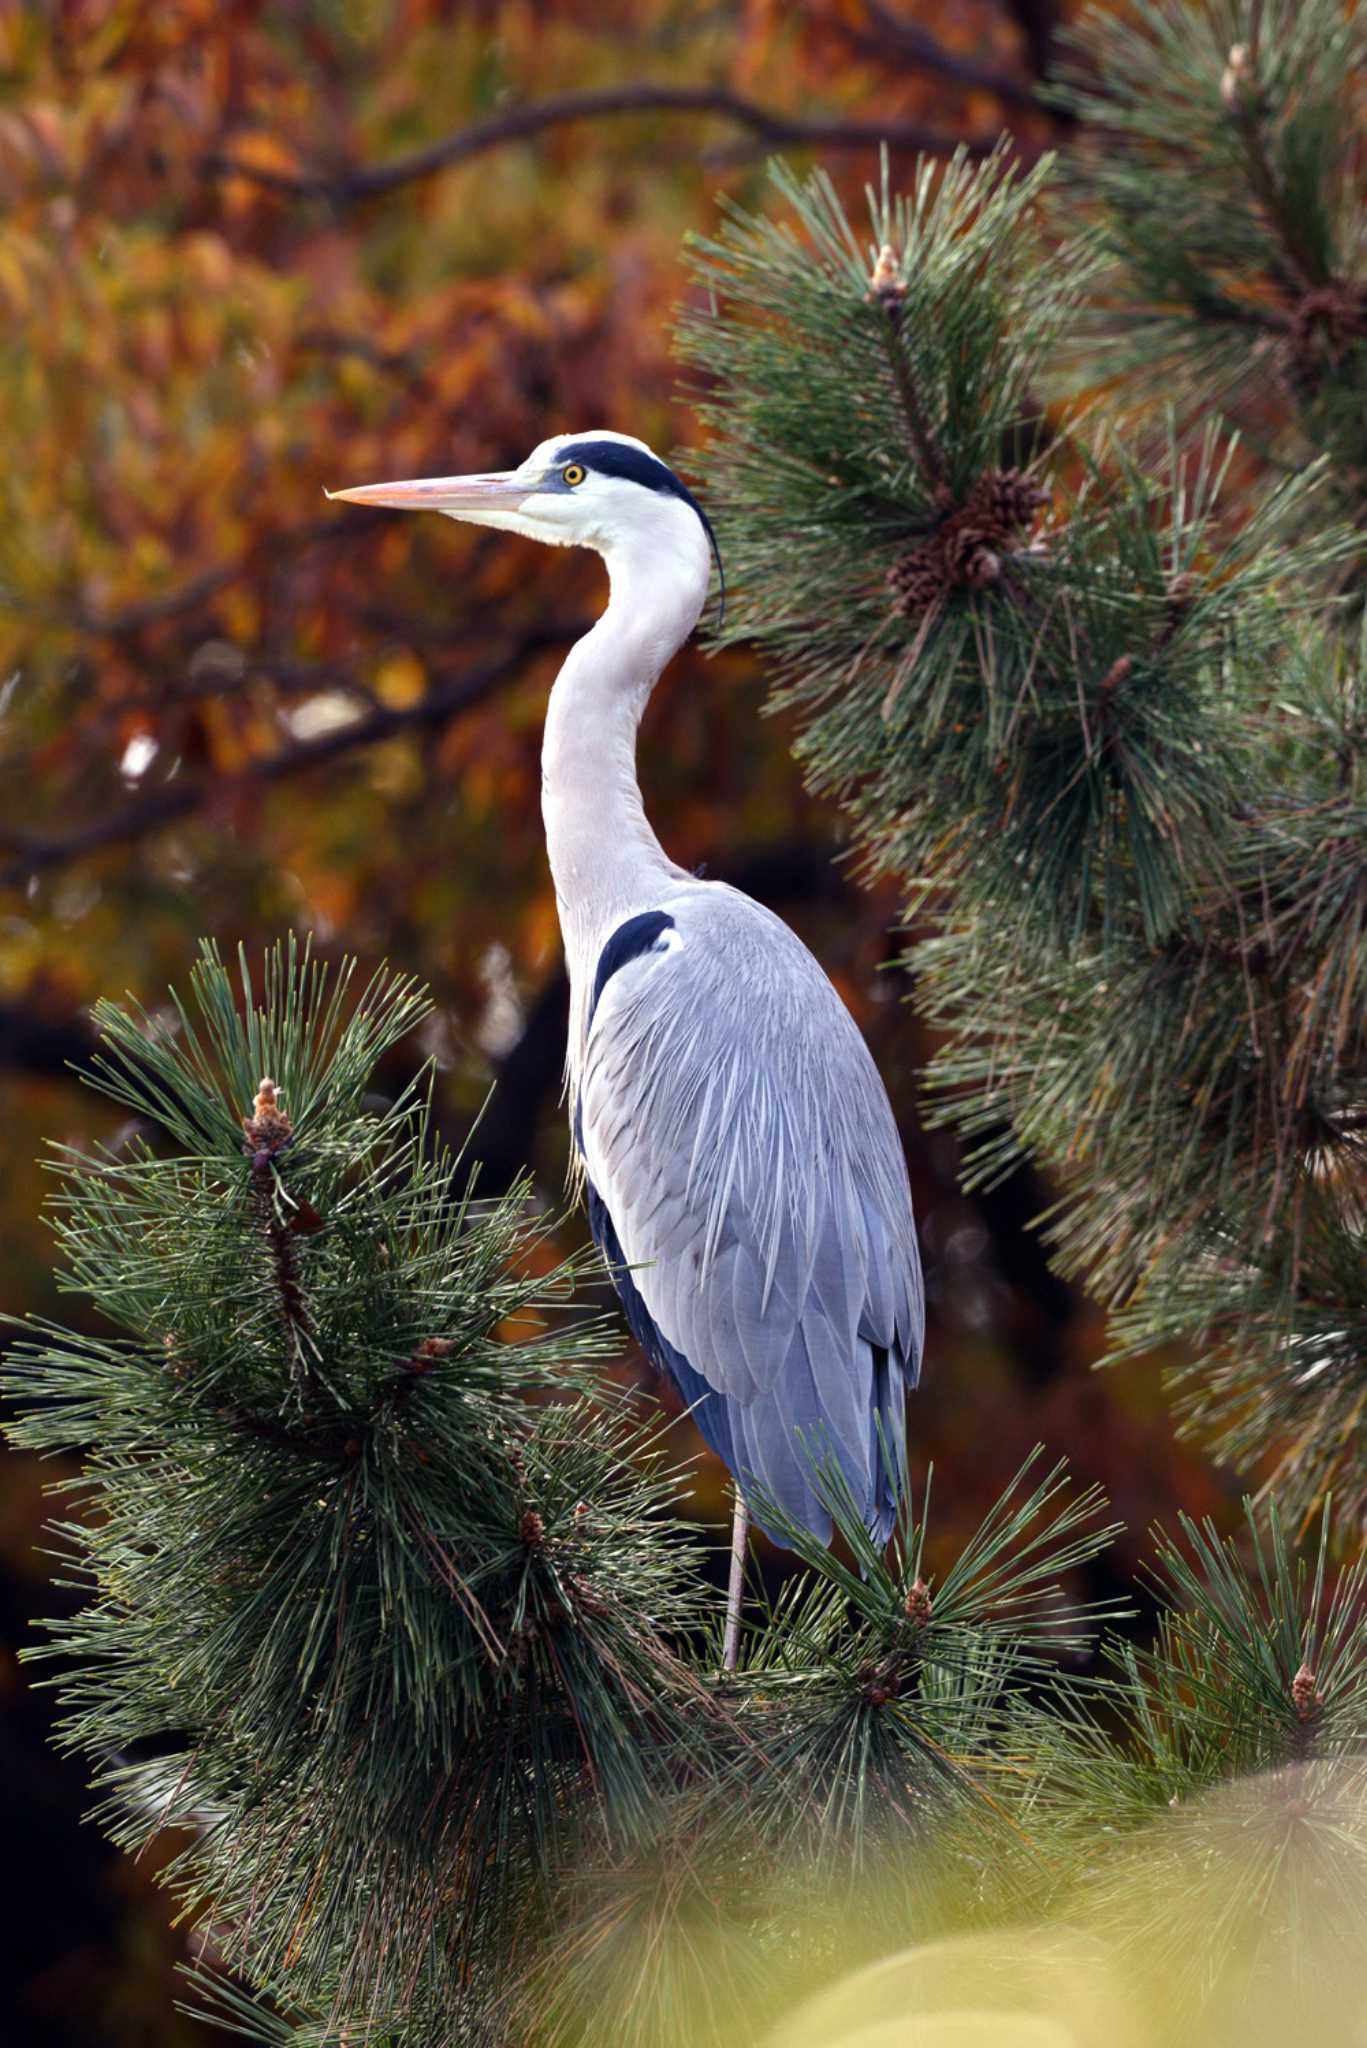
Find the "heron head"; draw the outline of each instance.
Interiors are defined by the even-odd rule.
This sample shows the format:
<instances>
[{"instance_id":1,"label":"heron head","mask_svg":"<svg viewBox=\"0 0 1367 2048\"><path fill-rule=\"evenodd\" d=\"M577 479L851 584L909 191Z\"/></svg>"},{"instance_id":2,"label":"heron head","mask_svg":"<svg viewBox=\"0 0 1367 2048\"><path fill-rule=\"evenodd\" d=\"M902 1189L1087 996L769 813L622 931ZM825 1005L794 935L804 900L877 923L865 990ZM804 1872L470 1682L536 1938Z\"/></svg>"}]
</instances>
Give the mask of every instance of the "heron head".
<instances>
[{"instance_id":1,"label":"heron head","mask_svg":"<svg viewBox=\"0 0 1367 2048\"><path fill-rule=\"evenodd\" d=\"M436 510L460 521L503 529L553 545L583 545L594 549L610 561L625 554L652 556L656 562L701 555L705 588L708 552L723 573L712 524L685 484L642 441L603 429L545 439L515 470L482 474L416 479L361 486L326 494L353 503L407 510Z\"/></svg>"}]
</instances>

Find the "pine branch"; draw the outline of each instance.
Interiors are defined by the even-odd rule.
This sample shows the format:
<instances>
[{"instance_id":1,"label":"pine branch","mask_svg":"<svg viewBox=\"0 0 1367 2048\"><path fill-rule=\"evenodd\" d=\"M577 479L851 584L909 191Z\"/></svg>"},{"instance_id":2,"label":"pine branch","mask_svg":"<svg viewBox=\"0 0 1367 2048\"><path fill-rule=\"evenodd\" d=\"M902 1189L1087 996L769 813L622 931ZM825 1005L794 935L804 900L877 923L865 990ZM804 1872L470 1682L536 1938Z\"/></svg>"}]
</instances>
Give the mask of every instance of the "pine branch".
<instances>
[{"instance_id":1,"label":"pine branch","mask_svg":"<svg viewBox=\"0 0 1367 2048\"><path fill-rule=\"evenodd\" d=\"M1124 1349L1186 1330L1214 1342L1183 1402L1241 1463L1293 1441L1304 1501L1333 1484L1345 1514L1367 1495L1367 1464L1340 1427L1363 1380L1345 1359L1358 1326L1351 1283L1367 1198L1357 1125L1367 1087L1367 935L1361 891L1360 659L1303 614L1326 599L1361 542L1331 517L1328 465L1280 480L1238 521L1226 509L1238 445L1211 426L1193 448L1170 417L1161 463L1107 431L1040 444L1023 424L1096 275L1091 240L1048 249L1030 239L1047 186L996 163L921 175L908 198L875 197L864 247L824 182L778 179L786 220L738 215L696 258L705 310L689 317L683 347L706 374L709 486L728 557L732 629L775 656L779 698L806 722L799 748L813 786L841 797L869 866L901 876L921 937L915 957L918 999L941 1036L938 1115L972 1139L971 1179L988 1183L1033 1155L1062 1175L1062 1199L1047 1220L1058 1260L1124 1309ZM1325 1382L1304 1382L1286 1338L1295 1314L1296 1342L1344 1361ZM1293 1311L1310 1261L1336 1283ZM1332 1385L1336 1428L1315 1432Z\"/></svg>"},{"instance_id":2,"label":"pine branch","mask_svg":"<svg viewBox=\"0 0 1367 2048\"><path fill-rule=\"evenodd\" d=\"M1204 11L1183 0L1145 0L1131 24L1093 8L1069 35L1074 57L1049 97L1106 136L1106 147L1081 152L1069 171L1075 205L1095 215L1113 267L1080 351L1086 376L1126 371L1194 417L1213 408L1255 409L1280 454L1294 464L1311 448L1329 456L1347 515L1361 523L1366 446L1362 426L1367 378L1367 280L1360 275L1364 222L1358 93L1367 47L1361 13L1326 0L1244 0L1230 9Z\"/></svg>"},{"instance_id":3,"label":"pine branch","mask_svg":"<svg viewBox=\"0 0 1367 2048\"><path fill-rule=\"evenodd\" d=\"M573 1267L539 1280L522 1189L482 1206L433 1139L426 1099L414 1090L377 1113L367 1093L375 1060L426 1012L414 986L380 975L358 996L293 947L269 957L259 997L243 966L241 1002L211 950L170 1033L139 1012L101 1006L94 1084L161 1133L168 1149L60 1156L56 1220L70 1281L122 1332L101 1340L36 1326L12 1354L9 1383L24 1411L15 1438L34 1447L87 1447L83 1492L98 1512L60 1532L95 1599L52 1631L63 1664L64 1740L97 1760L105 1825L128 1847L162 1824L189 1831L165 1877L196 1916L208 1914L219 1953L298 2012L463 2025L476 1959L491 2006L515 1959L505 1931L519 1920L532 1942L571 1839L618 1850L725 1740L725 1719L671 1648L699 1615L667 1517L676 1486L641 1431L588 1392L602 1333L563 1319Z\"/></svg>"}]
</instances>

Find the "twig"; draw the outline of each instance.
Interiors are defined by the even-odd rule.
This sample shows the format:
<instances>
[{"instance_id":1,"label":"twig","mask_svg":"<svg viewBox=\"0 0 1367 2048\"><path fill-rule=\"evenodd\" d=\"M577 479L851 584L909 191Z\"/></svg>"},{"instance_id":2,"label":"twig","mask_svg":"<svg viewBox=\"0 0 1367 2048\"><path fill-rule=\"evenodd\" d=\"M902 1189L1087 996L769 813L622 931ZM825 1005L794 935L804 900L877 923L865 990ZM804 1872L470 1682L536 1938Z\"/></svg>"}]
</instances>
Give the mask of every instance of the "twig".
<instances>
[{"instance_id":1,"label":"twig","mask_svg":"<svg viewBox=\"0 0 1367 2048\"><path fill-rule=\"evenodd\" d=\"M284 551L356 536L359 528L355 516L310 521L295 528L264 533L234 561L219 564L196 575L175 590L156 597L137 601L115 612L100 615L79 603L69 607L32 608L51 620L99 638L129 637L195 610L251 571L262 555L269 554L274 560ZM362 509L362 518L372 525L385 518L382 512L366 514Z\"/></svg>"},{"instance_id":2,"label":"twig","mask_svg":"<svg viewBox=\"0 0 1367 2048\"><path fill-rule=\"evenodd\" d=\"M31 876L114 845L130 843L161 830L205 805L243 790L288 779L410 728L442 725L488 697L520 669L529 655L545 647L563 644L565 632L535 632L525 637L510 651L408 707L382 707L340 728L285 748L254 763L230 778L197 780L169 786L69 834L52 838L34 837L0 825L0 843L13 849L15 857L0 869L0 887L23 887Z\"/></svg>"},{"instance_id":3,"label":"twig","mask_svg":"<svg viewBox=\"0 0 1367 2048\"><path fill-rule=\"evenodd\" d=\"M240 159L222 150L202 159L203 174L212 178L238 177L288 197L315 197L340 208L376 198L507 144L573 122L654 113L709 116L738 124L764 145L843 149L895 148L948 157L963 146L973 155L986 155L994 145L991 141L969 142L905 121L804 120L766 107L723 88L661 86L645 84L562 95L471 124L427 146L377 165L293 172Z\"/></svg>"},{"instance_id":4,"label":"twig","mask_svg":"<svg viewBox=\"0 0 1367 2048\"><path fill-rule=\"evenodd\" d=\"M882 313L886 350L905 417L923 470L932 483L944 485L946 477L946 465L924 409L919 390L902 344L900 316L901 297L890 291L875 291L875 296Z\"/></svg>"},{"instance_id":5,"label":"twig","mask_svg":"<svg viewBox=\"0 0 1367 2048\"><path fill-rule=\"evenodd\" d=\"M900 66L939 76L977 91L990 93L1008 105L1041 113L1057 121L1060 113L1041 102L1031 86L1012 75L974 62L947 48L923 26L903 18L879 0L865 0L865 11L874 33L841 23L841 34L852 47Z\"/></svg>"}]
</instances>

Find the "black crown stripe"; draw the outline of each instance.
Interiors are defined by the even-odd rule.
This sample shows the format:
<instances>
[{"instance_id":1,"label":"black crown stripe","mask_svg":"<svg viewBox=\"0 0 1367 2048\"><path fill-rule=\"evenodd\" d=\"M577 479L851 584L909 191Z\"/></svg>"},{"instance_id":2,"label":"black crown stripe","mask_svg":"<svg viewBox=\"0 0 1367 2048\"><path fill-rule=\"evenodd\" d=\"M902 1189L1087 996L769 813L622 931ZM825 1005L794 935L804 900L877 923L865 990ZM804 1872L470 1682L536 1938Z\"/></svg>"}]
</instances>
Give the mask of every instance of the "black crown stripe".
<instances>
[{"instance_id":1,"label":"black crown stripe","mask_svg":"<svg viewBox=\"0 0 1367 2048\"><path fill-rule=\"evenodd\" d=\"M647 451L617 442L590 438L561 447L556 456L557 465L576 462L597 473L624 479L658 492L679 498L693 509L704 527L719 576L720 624L725 616L725 574L716 535L710 520L693 493L669 467Z\"/></svg>"}]
</instances>

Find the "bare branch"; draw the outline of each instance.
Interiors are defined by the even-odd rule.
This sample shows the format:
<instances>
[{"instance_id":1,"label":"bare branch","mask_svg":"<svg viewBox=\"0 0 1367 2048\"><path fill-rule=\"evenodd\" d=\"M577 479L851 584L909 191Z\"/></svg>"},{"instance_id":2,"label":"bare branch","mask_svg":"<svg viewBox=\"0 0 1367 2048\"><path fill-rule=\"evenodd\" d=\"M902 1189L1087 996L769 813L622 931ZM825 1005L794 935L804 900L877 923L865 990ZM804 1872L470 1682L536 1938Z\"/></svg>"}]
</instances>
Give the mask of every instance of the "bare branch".
<instances>
[{"instance_id":1,"label":"bare branch","mask_svg":"<svg viewBox=\"0 0 1367 2048\"><path fill-rule=\"evenodd\" d=\"M851 24L842 26L842 33L855 48L888 62L940 76L973 90L990 93L1007 105L1044 113L1052 111L1040 103L1031 85L1012 75L972 61L945 47L927 29L902 17L881 0L865 0L865 12L874 32L862 30Z\"/></svg>"},{"instance_id":2,"label":"bare branch","mask_svg":"<svg viewBox=\"0 0 1367 2048\"><path fill-rule=\"evenodd\" d=\"M1037 79L1046 80L1052 69L1058 25L1056 0L1006 0L1006 11L1013 18L1021 32L1032 71Z\"/></svg>"},{"instance_id":3,"label":"bare branch","mask_svg":"<svg viewBox=\"0 0 1367 2048\"><path fill-rule=\"evenodd\" d=\"M948 156L961 146L978 155L988 154L995 138L966 142L907 121L805 120L770 109L722 88L637 85L562 95L474 123L427 146L378 165L295 172L255 164L218 151L203 159L204 174L217 178L237 176L289 197L318 197L340 208L375 198L500 147L572 122L654 113L710 116L735 123L764 145L873 150L885 143L891 148Z\"/></svg>"},{"instance_id":4,"label":"bare branch","mask_svg":"<svg viewBox=\"0 0 1367 2048\"><path fill-rule=\"evenodd\" d=\"M22 887L35 875L114 845L136 842L196 812L211 799L287 779L409 729L441 726L485 699L520 671L529 655L578 636L578 625L527 635L506 652L448 685L431 690L420 702L404 707L380 706L361 718L265 757L229 778L196 778L151 792L124 808L62 837L36 837L0 825L0 842L15 855L0 871L0 887Z\"/></svg>"},{"instance_id":5,"label":"bare branch","mask_svg":"<svg viewBox=\"0 0 1367 2048\"><path fill-rule=\"evenodd\" d=\"M264 532L236 559L215 565L195 575L175 589L107 613L96 612L78 600L64 606L44 603L26 604L7 598L9 608L96 638L116 639L132 636L195 611L253 570L264 556L277 559L281 553L351 537L385 515L360 509L361 517L324 518L294 527Z\"/></svg>"}]
</instances>

